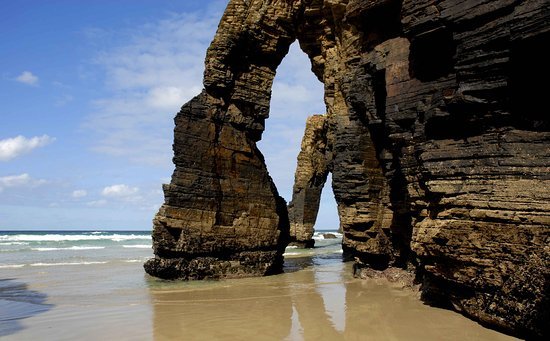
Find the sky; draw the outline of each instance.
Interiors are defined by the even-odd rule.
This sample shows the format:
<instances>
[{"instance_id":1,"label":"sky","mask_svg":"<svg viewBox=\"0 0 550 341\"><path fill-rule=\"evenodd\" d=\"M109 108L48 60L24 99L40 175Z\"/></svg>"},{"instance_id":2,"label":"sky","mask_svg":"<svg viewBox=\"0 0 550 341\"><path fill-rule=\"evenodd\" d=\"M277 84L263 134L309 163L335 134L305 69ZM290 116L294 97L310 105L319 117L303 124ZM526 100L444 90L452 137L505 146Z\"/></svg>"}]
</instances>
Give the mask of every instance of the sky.
<instances>
[{"instance_id":1,"label":"sky","mask_svg":"<svg viewBox=\"0 0 550 341\"><path fill-rule=\"evenodd\" d=\"M152 0L19 0L0 2L0 141L0 230L150 230L153 217L163 201L161 185L169 182L173 167L172 160L173 118L181 106L201 91L205 52L213 37L227 1L211 0L196 1ZM311 72L308 58L295 43L279 68L274 82L270 116L259 148L264 153L269 171L283 197L290 202L297 157L307 116L324 112L323 87ZM338 225L336 207L330 186L325 187L316 229L336 229Z\"/></svg>"}]
</instances>

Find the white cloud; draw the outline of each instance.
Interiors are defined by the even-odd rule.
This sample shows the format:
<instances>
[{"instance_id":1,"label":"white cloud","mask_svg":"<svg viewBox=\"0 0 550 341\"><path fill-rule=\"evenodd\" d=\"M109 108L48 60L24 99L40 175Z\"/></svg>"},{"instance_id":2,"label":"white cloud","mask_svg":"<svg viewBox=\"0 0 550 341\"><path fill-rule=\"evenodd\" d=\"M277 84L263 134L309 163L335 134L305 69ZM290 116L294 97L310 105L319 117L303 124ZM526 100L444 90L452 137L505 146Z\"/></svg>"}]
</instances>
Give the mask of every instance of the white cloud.
<instances>
[{"instance_id":1,"label":"white cloud","mask_svg":"<svg viewBox=\"0 0 550 341\"><path fill-rule=\"evenodd\" d=\"M110 197L127 197L132 196L139 192L139 188L137 187L131 187L125 184L118 184L116 185L108 186L104 188L101 192L103 196Z\"/></svg>"},{"instance_id":2,"label":"white cloud","mask_svg":"<svg viewBox=\"0 0 550 341\"><path fill-rule=\"evenodd\" d=\"M94 101L95 109L84 124L98 135L91 149L97 152L119 157L123 157L138 163L171 168L173 119L180 107L201 91L206 49L213 38L225 3L216 1L216 6L203 12L175 14L165 19L139 27L134 27L129 32L116 32L113 40L125 42L120 46L100 51L94 61L105 75L106 88L111 94ZM97 35L92 34L87 36L93 42ZM101 31L101 37L108 33Z\"/></svg>"},{"instance_id":3,"label":"white cloud","mask_svg":"<svg viewBox=\"0 0 550 341\"><path fill-rule=\"evenodd\" d=\"M20 186L25 185L30 181L30 177L29 174L25 173L23 174L10 176L0 177L0 188L11 187L16 187Z\"/></svg>"},{"instance_id":4,"label":"white cloud","mask_svg":"<svg viewBox=\"0 0 550 341\"><path fill-rule=\"evenodd\" d=\"M15 78L15 80L21 83L29 85L37 85L38 81L39 80L37 76L35 76L32 72L28 71L24 71L24 72Z\"/></svg>"},{"instance_id":5,"label":"white cloud","mask_svg":"<svg viewBox=\"0 0 550 341\"><path fill-rule=\"evenodd\" d=\"M81 198L87 196L87 191L85 190L74 190L72 193L72 197L75 198Z\"/></svg>"},{"instance_id":6,"label":"white cloud","mask_svg":"<svg viewBox=\"0 0 550 341\"><path fill-rule=\"evenodd\" d=\"M118 184L116 185L108 186L103 189L101 193L104 197L115 200L120 203L135 205L143 205L145 200L143 196L140 195L140 189L137 187L131 187L125 184Z\"/></svg>"},{"instance_id":7,"label":"white cloud","mask_svg":"<svg viewBox=\"0 0 550 341\"><path fill-rule=\"evenodd\" d=\"M172 87L157 87L150 89L146 97L146 103L150 105L152 108L156 108L162 110L173 110L178 107L183 105L185 101L187 101L191 98L201 92L201 87L196 86L186 89L176 87Z\"/></svg>"},{"instance_id":8,"label":"white cloud","mask_svg":"<svg viewBox=\"0 0 550 341\"><path fill-rule=\"evenodd\" d=\"M106 205L108 200L102 199L99 200L91 201L86 204L87 206L92 207L102 207Z\"/></svg>"},{"instance_id":9,"label":"white cloud","mask_svg":"<svg viewBox=\"0 0 550 341\"><path fill-rule=\"evenodd\" d=\"M0 192L7 188L18 188L22 187L33 188L47 183L47 181L42 179L33 179L28 173L22 173L24 174L0 177Z\"/></svg>"},{"instance_id":10,"label":"white cloud","mask_svg":"<svg viewBox=\"0 0 550 341\"><path fill-rule=\"evenodd\" d=\"M55 139L46 135L29 138L20 135L16 137L0 140L0 161L7 161L12 159L21 155L29 152L36 148L42 147L56 140Z\"/></svg>"}]
</instances>

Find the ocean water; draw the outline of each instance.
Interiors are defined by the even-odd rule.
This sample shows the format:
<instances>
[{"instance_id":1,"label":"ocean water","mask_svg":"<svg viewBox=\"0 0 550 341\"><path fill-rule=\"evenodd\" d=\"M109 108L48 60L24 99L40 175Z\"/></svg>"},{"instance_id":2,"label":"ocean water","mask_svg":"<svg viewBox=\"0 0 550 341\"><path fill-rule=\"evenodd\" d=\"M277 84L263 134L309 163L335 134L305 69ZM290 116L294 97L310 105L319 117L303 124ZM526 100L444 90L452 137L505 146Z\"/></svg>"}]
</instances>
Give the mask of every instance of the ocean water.
<instances>
[{"instance_id":1,"label":"ocean water","mask_svg":"<svg viewBox=\"0 0 550 341\"><path fill-rule=\"evenodd\" d=\"M142 262L152 255L151 236L150 231L28 231L5 231L0 233L0 269L29 267L66 266L80 266L113 262Z\"/></svg>"},{"instance_id":2,"label":"ocean water","mask_svg":"<svg viewBox=\"0 0 550 341\"><path fill-rule=\"evenodd\" d=\"M8 269L28 267L69 266L79 266L123 262L131 263L136 262L142 263L152 256L152 244L150 231L8 231L0 231L0 269ZM304 257L316 254L336 254L341 253L340 243L342 235L334 231L315 232L313 237L316 241L316 249L300 249L290 246L285 253L285 257ZM335 239L324 239L324 233L330 233L338 238Z\"/></svg>"},{"instance_id":3,"label":"ocean water","mask_svg":"<svg viewBox=\"0 0 550 341\"><path fill-rule=\"evenodd\" d=\"M213 281L165 281L148 276L143 270L143 262L152 255L150 232L135 231L113 232L92 231L84 232L51 231L47 232L0 232L0 339L6 340L304 340L509 340L513 338L485 328L457 313L427 306L420 301L417 294L380 280L359 280L352 277L352 264L342 261L341 238L325 239L319 232L315 236L317 246L313 249L287 248L285 255L285 273L268 277Z\"/></svg>"}]
</instances>

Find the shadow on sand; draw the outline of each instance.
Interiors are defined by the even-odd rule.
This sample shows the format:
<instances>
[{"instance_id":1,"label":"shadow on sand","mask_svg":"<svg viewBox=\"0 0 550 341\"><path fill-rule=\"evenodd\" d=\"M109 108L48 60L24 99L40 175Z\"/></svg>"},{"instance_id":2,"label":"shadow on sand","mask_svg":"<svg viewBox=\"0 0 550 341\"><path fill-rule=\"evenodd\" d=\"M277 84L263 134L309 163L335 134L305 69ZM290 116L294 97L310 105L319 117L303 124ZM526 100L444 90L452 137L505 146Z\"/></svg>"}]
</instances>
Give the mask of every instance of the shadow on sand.
<instances>
[{"instance_id":1,"label":"shadow on sand","mask_svg":"<svg viewBox=\"0 0 550 341\"><path fill-rule=\"evenodd\" d=\"M27 284L19 282L15 279L0 279L0 337L6 336L17 332L23 329L22 320L49 310L54 306L50 304L46 304L47 295L37 291L29 290Z\"/></svg>"}]
</instances>

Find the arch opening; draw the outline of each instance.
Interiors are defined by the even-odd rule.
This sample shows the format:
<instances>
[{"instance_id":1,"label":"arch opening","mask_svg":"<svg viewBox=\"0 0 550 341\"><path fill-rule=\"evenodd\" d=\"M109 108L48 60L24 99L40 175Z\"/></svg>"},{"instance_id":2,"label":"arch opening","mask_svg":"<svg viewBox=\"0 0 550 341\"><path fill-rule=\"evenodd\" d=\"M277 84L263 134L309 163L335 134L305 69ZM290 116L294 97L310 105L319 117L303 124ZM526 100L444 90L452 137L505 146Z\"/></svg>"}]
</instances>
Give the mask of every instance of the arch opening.
<instances>
[{"instance_id":1,"label":"arch opening","mask_svg":"<svg viewBox=\"0 0 550 341\"><path fill-rule=\"evenodd\" d=\"M308 57L295 42L279 66L274 80L270 108L270 116L266 123L266 128L258 145L264 156L267 167L280 194L289 204L290 236L291 244L300 247L314 247L314 231L326 232L339 230L339 221L335 198L331 188L322 191L328 180L331 185L329 148L327 138L327 130L326 115L320 115L326 111L324 100L324 86L311 70L311 63Z\"/></svg>"}]
</instances>

